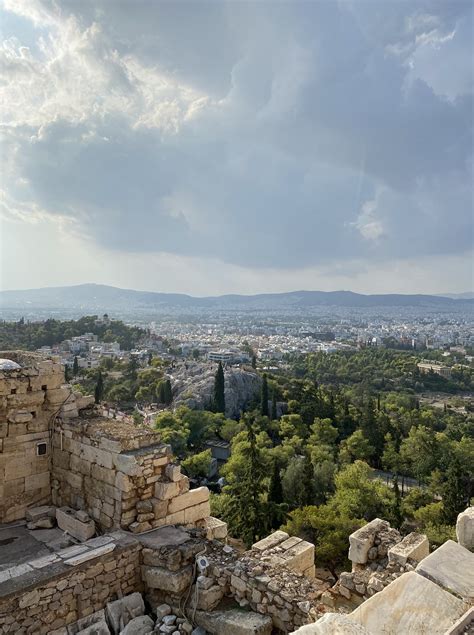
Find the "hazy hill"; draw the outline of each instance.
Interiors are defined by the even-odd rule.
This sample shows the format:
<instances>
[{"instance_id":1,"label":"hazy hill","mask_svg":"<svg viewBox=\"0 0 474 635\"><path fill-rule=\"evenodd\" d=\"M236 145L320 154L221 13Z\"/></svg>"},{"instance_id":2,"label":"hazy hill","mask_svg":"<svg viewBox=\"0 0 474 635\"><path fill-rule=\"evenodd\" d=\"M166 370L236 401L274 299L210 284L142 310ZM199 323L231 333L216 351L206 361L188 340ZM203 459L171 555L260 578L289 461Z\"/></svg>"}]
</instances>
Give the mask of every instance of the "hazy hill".
<instances>
[{"instance_id":1,"label":"hazy hill","mask_svg":"<svg viewBox=\"0 0 474 635\"><path fill-rule=\"evenodd\" d=\"M474 299L456 299L443 296L390 294L366 295L345 291L326 292L318 291L298 291L282 293L251 295L228 295L209 297L193 297L189 295L138 291L94 284L0 292L0 309L60 309L92 311L118 311L177 309L181 308L238 309L243 310L305 308L322 306L355 307L434 307L474 306Z\"/></svg>"}]
</instances>

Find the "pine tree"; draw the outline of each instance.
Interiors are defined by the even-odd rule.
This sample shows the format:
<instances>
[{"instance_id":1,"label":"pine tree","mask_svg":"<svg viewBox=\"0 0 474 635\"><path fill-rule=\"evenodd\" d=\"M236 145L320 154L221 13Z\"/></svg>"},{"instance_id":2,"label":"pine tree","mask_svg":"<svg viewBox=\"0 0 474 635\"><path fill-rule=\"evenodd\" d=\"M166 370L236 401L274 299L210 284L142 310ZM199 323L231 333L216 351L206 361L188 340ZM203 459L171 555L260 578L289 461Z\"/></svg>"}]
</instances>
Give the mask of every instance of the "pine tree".
<instances>
[{"instance_id":1,"label":"pine tree","mask_svg":"<svg viewBox=\"0 0 474 635\"><path fill-rule=\"evenodd\" d=\"M256 443L256 437L252 422L245 418L244 422L247 429L247 439L249 446L248 452L245 456L245 465L243 475L240 481L229 486L228 492L230 496L228 507L228 513L226 517L233 535L241 537L248 548L258 539L266 535L269 526L268 507L264 500L264 495L267 493L265 467L262 455Z\"/></svg>"},{"instance_id":2,"label":"pine tree","mask_svg":"<svg viewBox=\"0 0 474 635\"><path fill-rule=\"evenodd\" d=\"M102 399L103 394L104 390L104 385L103 380L102 373L99 371L95 388L95 404L99 404Z\"/></svg>"},{"instance_id":3,"label":"pine tree","mask_svg":"<svg viewBox=\"0 0 474 635\"><path fill-rule=\"evenodd\" d=\"M217 412L225 413L225 383L223 367L220 361L215 375L214 390L213 403L214 411Z\"/></svg>"},{"instance_id":4,"label":"pine tree","mask_svg":"<svg viewBox=\"0 0 474 635\"><path fill-rule=\"evenodd\" d=\"M261 391L261 404L260 408L262 416L269 416L268 403L268 385L267 376L265 373L263 376Z\"/></svg>"},{"instance_id":5,"label":"pine tree","mask_svg":"<svg viewBox=\"0 0 474 635\"><path fill-rule=\"evenodd\" d=\"M278 416L277 413L277 409L276 394L274 389L272 392L271 417L272 420L277 420Z\"/></svg>"},{"instance_id":6,"label":"pine tree","mask_svg":"<svg viewBox=\"0 0 474 635\"><path fill-rule=\"evenodd\" d=\"M458 458L453 457L446 472L446 481L443 493L443 505L444 515L447 523L454 524L459 513L463 511L466 505L466 498L465 489L463 485L463 473L461 464Z\"/></svg>"},{"instance_id":7,"label":"pine tree","mask_svg":"<svg viewBox=\"0 0 474 635\"><path fill-rule=\"evenodd\" d=\"M76 377L79 371L79 367L78 360L77 356L74 357L73 368L73 376Z\"/></svg>"}]
</instances>

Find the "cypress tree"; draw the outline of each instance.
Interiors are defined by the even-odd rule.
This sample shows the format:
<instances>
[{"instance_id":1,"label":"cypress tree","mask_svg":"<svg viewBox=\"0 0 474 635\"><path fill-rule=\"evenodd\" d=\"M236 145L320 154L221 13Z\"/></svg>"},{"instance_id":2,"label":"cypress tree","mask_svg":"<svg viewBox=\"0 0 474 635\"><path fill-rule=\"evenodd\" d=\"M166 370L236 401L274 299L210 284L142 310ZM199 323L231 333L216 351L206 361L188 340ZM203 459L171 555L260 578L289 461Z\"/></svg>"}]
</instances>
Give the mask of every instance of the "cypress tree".
<instances>
[{"instance_id":1,"label":"cypress tree","mask_svg":"<svg viewBox=\"0 0 474 635\"><path fill-rule=\"evenodd\" d=\"M172 402L173 398L172 392L171 381L167 378L164 384L164 403L169 406Z\"/></svg>"},{"instance_id":2,"label":"cypress tree","mask_svg":"<svg viewBox=\"0 0 474 635\"><path fill-rule=\"evenodd\" d=\"M95 395L95 402L96 404L100 403L101 400L103 395L104 387L104 386L102 374L99 370L99 373L97 379L97 383L96 383L94 395Z\"/></svg>"},{"instance_id":3,"label":"cypress tree","mask_svg":"<svg viewBox=\"0 0 474 635\"><path fill-rule=\"evenodd\" d=\"M266 535L268 529L269 521L267 510L268 505L263 501L267 488L265 484L265 467L262 455L256 443L256 437L252 422L245 418L244 422L247 429L247 440L249 448L245 458L245 466L243 476L241 480L229 486L230 497L227 516L232 533L242 538L248 548L258 539Z\"/></svg>"},{"instance_id":4,"label":"cypress tree","mask_svg":"<svg viewBox=\"0 0 474 635\"><path fill-rule=\"evenodd\" d=\"M273 464L273 469L270 481L268 496L268 500L273 502L279 504L283 502L283 491L282 487L280 467L278 461L275 460Z\"/></svg>"},{"instance_id":5,"label":"cypress tree","mask_svg":"<svg viewBox=\"0 0 474 635\"><path fill-rule=\"evenodd\" d=\"M314 474L314 470L310 454L307 450L304 459L304 466L303 475L305 488L304 492L304 496L302 502L302 506L308 506L314 504L315 497Z\"/></svg>"},{"instance_id":6,"label":"cypress tree","mask_svg":"<svg viewBox=\"0 0 474 635\"><path fill-rule=\"evenodd\" d=\"M443 505L444 515L447 523L452 524L456 523L457 515L466 507L466 498L465 489L463 486L463 472L459 458L453 457L450 462L449 466L446 473L446 481L443 493Z\"/></svg>"},{"instance_id":7,"label":"cypress tree","mask_svg":"<svg viewBox=\"0 0 474 635\"><path fill-rule=\"evenodd\" d=\"M79 370L79 368L78 359L76 355L74 358L73 367L73 373L74 377L78 374Z\"/></svg>"},{"instance_id":8,"label":"cypress tree","mask_svg":"<svg viewBox=\"0 0 474 635\"><path fill-rule=\"evenodd\" d=\"M277 413L277 406L275 390L273 390L272 393L272 397L271 414L271 418L272 420L276 420L278 418Z\"/></svg>"},{"instance_id":9,"label":"cypress tree","mask_svg":"<svg viewBox=\"0 0 474 635\"><path fill-rule=\"evenodd\" d=\"M254 354L252 357L252 368L256 369L256 364L257 362L256 357Z\"/></svg>"},{"instance_id":10,"label":"cypress tree","mask_svg":"<svg viewBox=\"0 0 474 635\"><path fill-rule=\"evenodd\" d=\"M69 375L69 368L67 364L65 364L64 371L65 381L67 384L70 380Z\"/></svg>"},{"instance_id":11,"label":"cypress tree","mask_svg":"<svg viewBox=\"0 0 474 635\"><path fill-rule=\"evenodd\" d=\"M261 416L269 416L268 403L268 387L267 376L268 375L264 374L262 383L261 392Z\"/></svg>"},{"instance_id":12,"label":"cypress tree","mask_svg":"<svg viewBox=\"0 0 474 635\"><path fill-rule=\"evenodd\" d=\"M164 404L166 403L166 399L165 382L163 379L158 385L157 396L159 403Z\"/></svg>"},{"instance_id":13,"label":"cypress tree","mask_svg":"<svg viewBox=\"0 0 474 635\"><path fill-rule=\"evenodd\" d=\"M214 390L213 405L215 412L225 413L225 384L223 367L220 361L215 375Z\"/></svg>"}]
</instances>

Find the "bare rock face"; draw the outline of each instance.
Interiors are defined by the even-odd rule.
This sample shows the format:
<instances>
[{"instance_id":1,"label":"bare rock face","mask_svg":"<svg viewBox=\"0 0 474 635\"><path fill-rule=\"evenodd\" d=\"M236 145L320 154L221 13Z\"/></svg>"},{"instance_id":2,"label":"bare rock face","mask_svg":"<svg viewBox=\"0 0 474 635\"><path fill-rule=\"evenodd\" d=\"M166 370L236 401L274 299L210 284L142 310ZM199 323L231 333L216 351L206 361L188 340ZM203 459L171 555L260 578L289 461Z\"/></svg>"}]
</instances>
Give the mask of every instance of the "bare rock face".
<instances>
[{"instance_id":1,"label":"bare rock face","mask_svg":"<svg viewBox=\"0 0 474 635\"><path fill-rule=\"evenodd\" d=\"M212 402L215 375L217 368L217 364L188 363L187 368L183 365L174 370L172 374L172 381L175 406L185 405L193 409L209 409ZM228 368L224 370L225 386L226 417L238 418L241 411L246 409L252 400L258 397L261 386L261 378L256 372L239 368Z\"/></svg>"}]
</instances>

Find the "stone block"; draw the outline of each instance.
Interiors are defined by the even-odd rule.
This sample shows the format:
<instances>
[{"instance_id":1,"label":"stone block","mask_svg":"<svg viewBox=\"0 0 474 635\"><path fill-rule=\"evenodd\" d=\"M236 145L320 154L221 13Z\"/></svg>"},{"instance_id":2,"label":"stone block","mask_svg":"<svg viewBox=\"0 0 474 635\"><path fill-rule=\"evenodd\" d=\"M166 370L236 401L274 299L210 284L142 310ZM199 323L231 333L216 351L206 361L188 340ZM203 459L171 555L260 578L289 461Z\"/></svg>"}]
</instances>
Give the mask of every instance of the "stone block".
<instances>
[{"instance_id":1,"label":"stone block","mask_svg":"<svg viewBox=\"0 0 474 635\"><path fill-rule=\"evenodd\" d=\"M154 627L154 623L152 619L147 615L142 615L131 620L120 633L123 635L148 635L152 632ZM173 627L173 631L176 629Z\"/></svg>"},{"instance_id":2,"label":"stone block","mask_svg":"<svg viewBox=\"0 0 474 635\"><path fill-rule=\"evenodd\" d=\"M211 516L210 516L198 522L198 526L206 531L206 538L209 540L225 540L228 532L227 523L221 520Z\"/></svg>"},{"instance_id":3,"label":"stone block","mask_svg":"<svg viewBox=\"0 0 474 635\"><path fill-rule=\"evenodd\" d=\"M413 532L406 536L402 541L396 544L388 550L388 554L389 562L393 563L397 563L404 567L408 559L410 559L419 562L424 558L429 555L429 544L427 536Z\"/></svg>"},{"instance_id":4,"label":"stone block","mask_svg":"<svg viewBox=\"0 0 474 635\"><path fill-rule=\"evenodd\" d=\"M252 549L256 549L260 551L264 551L272 548L278 545L288 539L289 535L285 532L279 530L274 532L265 538L252 545Z\"/></svg>"},{"instance_id":5,"label":"stone block","mask_svg":"<svg viewBox=\"0 0 474 635\"><path fill-rule=\"evenodd\" d=\"M456 535L459 544L470 551L474 551L474 506L468 508L458 515L456 526Z\"/></svg>"},{"instance_id":6,"label":"stone block","mask_svg":"<svg viewBox=\"0 0 474 635\"><path fill-rule=\"evenodd\" d=\"M113 458L116 469L125 474L129 476L141 476L142 470L141 466L136 463L136 457L132 455L122 454L116 454Z\"/></svg>"},{"instance_id":7,"label":"stone block","mask_svg":"<svg viewBox=\"0 0 474 635\"><path fill-rule=\"evenodd\" d=\"M25 515L26 522L35 522L38 520L45 518L56 518L56 509L54 506L46 505L45 506L33 507L28 508Z\"/></svg>"},{"instance_id":8,"label":"stone block","mask_svg":"<svg viewBox=\"0 0 474 635\"><path fill-rule=\"evenodd\" d=\"M112 542L102 546L95 549L88 549L77 555L64 559L65 564L72 566L77 566L83 563L93 559L101 557L113 551L116 545Z\"/></svg>"},{"instance_id":9,"label":"stone block","mask_svg":"<svg viewBox=\"0 0 474 635\"><path fill-rule=\"evenodd\" d=\"M200 487L175 497L170 502L168 508L168 515L203 503L209 500L209 491L207 487Z\"/></svg>"},{"instance_id":10,"label":"stone block","mask_svg":"<svg viewBox=\"0 0 474 635\"><path fill-rule=\"evenodd\" d=\"M390 633L390 635L405 635L409 633L426 633L432 635L441 635L461 616L465 609L464 603L429 580L415 572L408 572L396 579L382 591L372 596L351 613L351 619L363 625L371 634Z\"/></svg>"},{"instance_id":11,"label":"stone block","mask_svg":"<svg viewBox=\"0 0 474 635\"><path fill-rule=\"evenodd\" d=\"M115 487L119 490L123 492L130 492L134 489L134 485L129 476L121 472L117 472L115 476Z\"/></svg>"},{"instance_id":12,"label":"stone block","mask_svg":"<svg viewBox=\"0 0 474 635\"><path fill-rule=\"evenodd\" d=\"M197 611L195 618L197 623L208 632L214 635L268 635L272 634L273 624L271 616L267 615L261 615L257 613L249 611L243 611L239 609L231 609L224 611L215 611L211 612Z\"/></svg>"},{"instance_id":13,"label":"stone block","mask_svg":"<svg viewBox=\"0 0 474 635\"><path fill-rule=\"evenodd\" d=\"M216 584L213 585L208 588L203 588L198 579L199 592L197 596L198 598L197 608L200 610L211 611L217 606L224 596L224 588ZM193 594L189 605L194 609L195 603L195 595Z\"/></svg>"},{"instance_id":14,"label":"stone block","mask_svg":"<svg viewBox=\"0 0 474 635\"><path fill-rule=\"evenodd\" d=\"M112 630L112 634L117 634L132 620L137 617L144 615L145 611L144 601L140 593L136 592L122 598L107 604L105 610L107 618Z\"/></svg>"},{"instance_id":15,"label":"stone block","mask_svg":"<svg viewBox=\"0 0 474 635\"><path fill-rule=\"evenodd\" d=\"M416 568L417 573L434 582L444 589L470 602L474 601L474 554L452 540L448 540L435 551L421 561Z\"/></svg>"},{"instance_id":16,"label":"stone block","mask_svg":"<svg viewBox=\"0 0 474 635\"><path fill-rule=\"evenodd\" d=\"M282 555L288 568L299 573L303 573L306 570L314 565L314 555L315 553L313 544L303 540L301 540L286 550Z\"/></svg>"},{"instance_id":17,"label":"stone block","mask_svg":"<svg viewBox=\"0 0 474 635\"><path fill-rule=\"evenodd\" d=\"M171 481L175 482L179 481L182 477L181 472L181 467L180 465L172 464L167 464L165 468L165 476Z\"/></svg>"},{"instance_id":18,"label":"stone block","mask_svg":"<svg viewBox=\"0 0 474 635\"><path fill-rule=\"evenodd\" d=\"M338 613L326 613L313 624L304 625L290 635L377 635L374 633L370 632L361 624L354 622L350 616Z\"/></svg>"},{"instance_id":19,"label":"stone block","mask_svg":"<svg viewBox=\"0 0 474 635\"><path fill-rule=\"evenodd\" d=\"M50 487L50 471L39 474L35 474L30 476L25 476L25 492Z\"/></svg>"},{"instance_id":20,"label":"stone block","mask_svg":"<svg viewBox=\"0 0 474 635\"><path fill-rule=\"evenodd\" d=\"M56 510L56 518L59 528L66 532L78 540L83 542L94 536L95 532L95 524L93 520L89 520L88 522L82 522L75 517L75 510L67 507L63 507Z\"/></svg>"},{"instance_id":21,"label":"stone block","mask_svg":"<svg viewBox=\"0 0 474 635\"><path fill-rule=\"evenodd\" d=\"M155 518L156 519L160 519L165 517L167 513L168 507L168 500L161 500L153 498L149 500L152 504L152 508Z\"/></svg>"},{"instance_id":22,"label":"stone block","mask_svg":"<svg viewBox=\"0 0 474 635\"><path fill-rule=\"evenodd\" d=\"M155 485L155 497L161 500L168 500L178 496L179 494L179 484L176 482L156 482Z\"/></svg>"},{"instance_id":23,"label":"stone block","mask_svg":"<svg viewBox=\"0 0 474 635\"><path fill-rule=\"evenodd\" d=\"M142 566L142 578L146 585L152 589L157 589L175 594L180 594L189 588L192 581L193 573L193 566L188 566L176 572L170 572L167 568L157 567Z\"/></svg>"},{"instance_id":24,"label":"stone block","mask_svg":"<svg viewBox=\"0 0 474 635\"><path fill-rule=\"evenodd\" d=\"M350 547L348 557L353 563L362 564L367 563L369 550L373 546L376 533L381 530L389 528L389 524L381 519L376 518L353 533L349 537Z\"/></svg>"},{"instance_id":25,"label":"stone block","mask_svg":"<svg viewBox=\"0 0 474 635\"><path fill-rule=\"evenodd\" d=\"M210 504L209 500L194 506L184 509L184 524L190 524L194 525L197 521L201 520L210 516Z\"/></svg>"},{"instance_id":26,"label":"stone block","mask_svg":"<svg viewBox=\"0 0 474 635\"><path fill-rule=\"evenodd\" d=\"M165 520L165 524L172 525L176 525L185 524L185 510L177 512L173 514L169 514L165 517L164 522Z\"/></svg>"}]
</instances>

